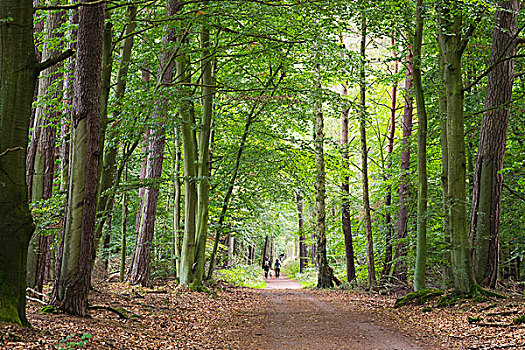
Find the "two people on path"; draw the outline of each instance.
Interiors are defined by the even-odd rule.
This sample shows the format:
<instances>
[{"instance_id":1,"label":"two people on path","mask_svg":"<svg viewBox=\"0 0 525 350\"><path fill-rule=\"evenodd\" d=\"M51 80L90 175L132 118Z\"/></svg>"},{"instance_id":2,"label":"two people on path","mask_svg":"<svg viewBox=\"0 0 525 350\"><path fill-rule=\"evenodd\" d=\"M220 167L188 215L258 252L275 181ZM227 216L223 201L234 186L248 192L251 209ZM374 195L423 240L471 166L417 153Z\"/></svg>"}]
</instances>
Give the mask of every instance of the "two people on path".
<instances>
[{"instance_id":1,"label":"two people on path","mask_svg":"<svg viewBox=\"0 0 525 350\"><path fill-rule=\"evenodd\" d=\"M268 278L271 265L271 263L268 257L264 257L262 267L264 272L265 278ZM277 258L274 264L274 269L276 278L280 278L280 272L282 264L281 260Z\"/></svg>"}]
</instances>

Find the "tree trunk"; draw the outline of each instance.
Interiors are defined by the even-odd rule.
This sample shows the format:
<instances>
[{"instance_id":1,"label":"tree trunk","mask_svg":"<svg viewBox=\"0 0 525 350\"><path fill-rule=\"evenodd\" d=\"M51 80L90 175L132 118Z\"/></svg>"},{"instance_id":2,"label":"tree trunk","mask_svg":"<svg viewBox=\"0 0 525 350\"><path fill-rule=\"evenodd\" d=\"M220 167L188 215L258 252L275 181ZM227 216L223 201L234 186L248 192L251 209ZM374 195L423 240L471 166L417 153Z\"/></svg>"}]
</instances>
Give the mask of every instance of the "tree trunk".
<instances>
[{"instance_id":1,"label":"tree trunk","mask_svg":"<svg viewBox=\"0 0 525 350\"><path fill-rule=\"evenodd\" d=\"M473 254L476 280L482 285L494 288L498 278L499 256L499 233L501 210L501 198L503 183L503 175L500 171L503 169L508 125L510 111L507 105L511 101L512 89L515 75L513 59L508 59L515 54L517 24L520 5L518 0L510 0L497 3L501 8L496 11L491 54L489 66L495 66L488 76L485 110L487 110L483 118L474 174L474 185L472 197L472 207L470 221L470 238L474 248Z\"/></svg>"},{"instance_id":2,"label":"tree trunk","mask_svg":"<svg viewBox=\"0 0 525 350\"><path fill-rule=\"evenodd\" d=\"M104 150L104 145L101 145L101 154L104 154L103 163L99 185L99 192L100 196L97 205L97 221L95 241L94 258L96 256L98 241L102 235L103 228L105 223L109 218L113 209L114 199L114 191L108 191L117 184L115 176L117 160L117 156L119 148L116 143ZM135 6L129 6L127 16L127 24L121 50L121 62L117 77L114 96L115 103L119 106L124 95L126 88L127 78L134 39L134 32L136 27L135 18L137 10ZM119 123L120 111L118 108L113 111L112 118L113 122L110 131L110 139L116 139L119 133L118 129ZM105 37L105 45L109 42L109 54L111 54L112 39L111 30L106 24ZM105 140L106 128L101 134L101 140ZM107 106L102 108L102 112L107 111ZM107 66L106 70L110 73L111 69ZM105 103L103 99L100 103Z\"/></svg>"},{"instance_id":3,"label":"tree trunk","mask_svg":"<svg viewBox=\"0 0 525 350\"><path fill-rule=\"evenodd\" d=\"M420 290L425 288L425 279L427 252L427 247L426 238L427 232L426 227L428 184L426 164L427 159L426 154L427 130L427 118L421 72L421 66L423 30L423 0L416 0L416 24L413 51L414 49L414 63L413 70L414 92L416 100L418 116L418 182L419 186L418 195L418 210L417 233L417 247L414 278L414 290Z\"/></svg>"},{"instance_id":4,"label":"tree trunk","mask_svg":"<svg viewBox=\"0 0 525 350\"><path fill-rule=\"evenodd\" d=\"M297 206L298 218L299 240L299 249L300 269L300 273L304 272L308 264L307 248L305 243L306 239L304 233L303 206L303 200L302 196L299 191L297 194Z\"/></svg>"},{"instance_id":5,"label":"tree trunk","mask_svg":"<svg viewBox=\"0 0 525 350\"><path fill-rule=\"evenodd\" d=\"M329 288L333 287L332 276L332 271L328 263L326 252L326 210L325 206L326 192L326 179L324 153L324 121L321 101L318 96L314 103L315 129L314 130L314 141L316 168L315 197L316 201L315 210L316 223L315 232L317 250L318 275L317 288ZM321 87L320 67L317 62L315 69L316 87L320 95L322 86Z\"/></svg>"},{"instance_id":6,"label":"tree trunk","mask_svg":"<svg viewBox=\"0 0 525 350\"><path fill-rule=\"evenodd\" d=\"M65 227L64 247L60 275L56 278L54 293L52 301L55 306L69 313L80 316L87 316L88 294L90 279L96 210L99 157L99 137L101 69L101 62L103 42L104 14L105 9L103 4L98 6L81 7L79 11L78 48L75 75L75 88L72 115L73 119L72 130L71 175L68 198Z\"/></svg>"},{"instance_id":7,"label":"tree trunk","mask_svg":"<svg viewBox=\"0 0 525 350\"><path fill-rule=\"evenodd\" d=\"M468 37L462 38L463 27L459 2L455 1L441 8L442 12L439 37L440 41L440 48L443 52L445 85L447 97L447 122L448 178L448 206L449 226L451 237L452 264L456 291L463 293L468 293L477 285L475 280L468 237L466 211L466 166L462 79L462 69L461 60L464 49L468 41Z\"/></svg>"},{"instance_id":8,"label":"tree trunk","mask_svg":"<svg viewBox=\"0 0 525 350\"><path fill-rule=\"evenodd\" d=\"M72 119L71 115L72 103L74 96L74 76L76 57L69 57L66 62L66 72L64 78L64 95L63 100L65 108L64 111L64 118L62 122L61 129L60 163L60 172L61 176L60 187L60 191L66 192L69 186L70 137L70 127ZM76 51L77 47L76 41L77 39L77 31L76 26L78 23L78 10L72 10L69 19L69 25L73 28L69 30L67 35L68 41L67 48Z\"/></svg>"},{"instance_id":9,"label":"tree trunk","mask_svg":"<svg viewBox=\"0 0 525 350\"><path fill-rule=\"evenodd\" d=\"M204 269L206 242L208 234L208 207L209 203L210 149L210 142L211 128L213 113L213 105L214 93L212 73L213 57L210 53L210 37L209 28L204 27L200 36L201 47L202 51L201 57L202 61L202 82L203 86L202 91L202 117L199 129L198 150L199 161L198 166L198 174L199 182L197 190L198 206L197 211L196 259L196 265L193 283L194 287L199 288L202 284ZM205 5L209 2L205 1Z\"/></svg>"},{"instance_id":10,"label":"tree trunk","mask_svg":"<svg viewBox=\"0 0 525 350\"><path fill-rule=\"evenodd\" d=\"M133 284L140 284L144 286L151 286L150 276L150 270L151 251L154 232L156 211L159 191L158 183L145 189L142 202L140 226L128 277L129 282ZM156 125L154 129L150 129L146 171L146 179L159 179L162 173L162 168L164 155L165 139L165 129L162 121L167 118L168 111L167 106L168 102L165 97L159 97L154 117ZM157 73L157 85L163 85L172 83L173 73L173 66L170 58L172 54L172 50L165 50L161 56ZM166 46L175 41L176 34L175 29L165 25L164 31L163 42ZM180 6L178 0L168 0L166 7L166 12L168 17L173 17L178 11Z\"/></svg>"},{"instance_id":11,"label":"tree trunk","mask_svg":"<svg viewBox=\"0 0 525 350\"><path fill-rule=\"evenodd\" d=\"M385 252L383 268L380 280L383 281L389 276L392 265L392 254L393 256L392 241L393 231L391 214L392 196L392 189L389 184L386 189L385 204L386 209L385 220ZM397 99L397 80L392 87L390 114L390 125L388 137L388 145L387 149L388 159L386 167L387 171L386 180L390 180L390 175L389 171L392 166L392 156L394 145ZM398 70L398 65L397 54L394 48L394 39L392 36L391 43L393 49L394 65L394 70L393 74L397 76Z\"/></svg>"},{"instance_id":12,"label":"tree trunk","mask_svg":"<svg viewBox=\"0 0 525 350\"><path fill-rule=\"evenodd\" d=\"M122 195L122 213L121 236L121 251L119 271L119 281L124 281L125 275L126 258L127 248L127 227L128 215L127 204L128 206L127 199L127 193L125 190ZM127 168L125 171L125 175L124 179L127 180Z\"/></svg>"},{"instance_id":13,"label":"tree trunk","mask_svg":"<svg viewBox=\"0 0 525 350\"><path fill-rule=\"evenodd\" d=\"M174 225L173 229L174 233L174 238L173 247L175 259L174 263L175 271L177 277L180 270L181 248L182 243L181 230L181 179L180 168L182 153L181 155L180 142L180 133L179 128L175 128L175 133L176 137L175 142L175 149L174 156L175 154L174 165Z\"/></svg>"},{"instance_id":14,"label":"tree trunk","mask_svg":"<svg viewBox=\"0 0 525 350\"><path fill-rule=\"evenodd\" d=\"M345 243L346 269L347 283L355 279L356 275L354 260L353 241L351 226L350 199L349 175L345 175L341 185L342 195L342 204L341 213L342 227ZM345 171L349 168L349 153L348 149L349 145L349 132L348 128L349 122L348 116L349 110L347 107L343 112L341 123L341 138L340 142L342 149L342 164ZM347 95L348 93L346 86L345 85L343 95Z\"/></svg>"},{"instance_id":15,"label":"tree trunk","mask_svg":"<svg viewBox=\"0 0 525 350\"><path fill-rule=\"evenodd\" d=\"M28 163L32 161L32 164L28 164L28 168L32 169L28 183L31 188L30 199L34 201L46 200L52 197L55 160L56 134L56 121L60 113L50 102L54 99L60 99L59 95L61 79L62 75L59 71L61 65L54 65L41 73L38 86L38 104L36 108L33 135L29 149ZM31 247L28 251L28 286L42 292L44 280L50 268L50 247L52 240L52 236L43 231L38 231L33 235ZM56 32L64 21L64 12L51 12L47 18L45 26L45 42L42 57L43 61L57 55L58 49L49 43L61 36ZM39 246L35 251L32 246Z\"/></svg>"},{"instance_id":16,"label":"tree trunk","mask_svg":"<svg viewBox=\"0 0 525 350\"><path fill-rule=\"evenodd\" d=\"M368 152L366 134L366 123L367 119L366 104L366 73L365 69L366 61L366 20L362 17L361 38L361 45L360 52L361 56L360 81L360 125L361 147L361 162L363 193L363 207L367 245L366 247L367 253L368 286L372 291L376 285L374 252L373 245L373 239L371 219L371 214L369 197L368 174Z\"/></svg>"},{"instance_id":17,"label":"tree trunk","mask_svg":"<svg viewBox=\"0 0 525 350\"><path fill-rule=\"evenodd\" d=\"M194 107L189 95L190 91L183 87L181 91L183 95L183 101L180 112L182 123L181 131L184 154L184 179L185 201L185 218L184 233L181 256L180 277L180 285L189 285L192 281L194 269L196 242L196 224L197 194L196 190L197 170L196 164L198 157L197 143L195 132ZM184 55L177 60L177 75L181 82L191 82L191 77L188 73L188 58Z\"/></svg>"},{"instance_id":18,"label":"tree trunk","mask_svg":"<svg viewBox=\"0 0 525 350\"><path fill-rule=\"evenodd\" d=\"M413 78L412 53L409 49L407 56L405 87L405 99L402 130L403 134L400 170L401 168L401 177L399 187L399 206L397 228L397 241L394 259L396 262L394 267L393 274L398 281L407 284L407 267L406 262L407 250L405 241L407 237L409 212L408 211L408 204L410 188L409 183L409 179L411 148L412 122L413 114L413 101L412 92Z\"/></svg>"},{"instance_id":19,"label":"tree trunk","mask_svg":"<svg viewBox=\"0 0 525 350\"><path fill-rule=\"evenodd\" d=\"M0 19L13 18L9 22L4 20L0 24L0 75L2 79L0 86L0 180L1 186L0 197L0 321L28 325L25 312L26 296L26 262L29 241L34 230L33 224L28 204L28 188L26 182L26 152L32 101L35 89L37 70L37 63L33 38L33 8L31 0L1 0L0 5Z\"/></svg>"}]
</instances>

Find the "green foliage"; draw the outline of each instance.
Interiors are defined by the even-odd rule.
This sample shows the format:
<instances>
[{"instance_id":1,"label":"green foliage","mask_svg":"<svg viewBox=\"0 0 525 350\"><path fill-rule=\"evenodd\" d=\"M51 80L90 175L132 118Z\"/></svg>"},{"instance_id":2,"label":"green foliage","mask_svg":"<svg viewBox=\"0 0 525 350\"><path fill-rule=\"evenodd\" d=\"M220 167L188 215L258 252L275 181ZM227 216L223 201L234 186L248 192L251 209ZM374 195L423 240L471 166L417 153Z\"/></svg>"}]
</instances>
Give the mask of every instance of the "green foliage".
<instances>
[{"instance_id":1,"label":"green foliage","mask_svg":"<svg viewBox=\"0 0 525 350\"><path fill-rule=\"evenodd\" d=\"M512 321L512 324L517 325L525 324L525 315L522 315L516 318Z\"/></svg>"},{"instance_id":2,"label":"green foliage","mask_svg":"<svg viewBox=\"0 0 525 350\"><path fill-rule=\"evenodd\" d=\"M46 305L41 308L40 308L39 312L43 314L55 314L57 313L54 307L54 305L50 304L51 305Z\"/></svg>"},{"instance_id":3,"label":"green foliage","mask_svg":"<svg viewBox=\"0 0 525 350\"><path fill-rule=\"evenodd\" d=\"M87 344L92 337L92 335L87 333L74 333L69 335L65 338L59 341L58 346L58 350L76 349L80 348Z\"/></svg>"},{"instance_id":4,"label":"green foliage","mask_svg":"<svg viewBox=\"0 0 525 350\"><path fill-rule=\"evenodd\" d=\"M237 286L255 288L266 288L266 283L263 278L262 271L261 267L257 264L253 265L243 265L228 269L223 269L216 271L215 279L219 280L223 280L229 283Z\"/></svg>"}]
</instances>

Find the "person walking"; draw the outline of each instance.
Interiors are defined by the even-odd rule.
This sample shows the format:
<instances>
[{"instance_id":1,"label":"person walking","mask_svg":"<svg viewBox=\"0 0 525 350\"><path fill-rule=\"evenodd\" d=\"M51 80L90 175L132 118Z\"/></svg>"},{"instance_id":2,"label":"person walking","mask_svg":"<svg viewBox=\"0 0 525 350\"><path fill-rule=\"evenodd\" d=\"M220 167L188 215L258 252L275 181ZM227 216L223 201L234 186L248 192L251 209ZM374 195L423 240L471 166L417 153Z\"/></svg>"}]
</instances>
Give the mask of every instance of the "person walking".
<instances>
[{"instance_id":1,"label":"person walking","mask_svg":"<svg viewBox=\"0 0 525 350\"><path fill-rule=\"evenodd\" d=\"M276 259L274 267L275 272L276 276L276 278L279 278L280 277L281 261L278 259Z\"/></svg>"},{"instance_id":2,"label":"person walking","mask_svg":"<svg viewBox=\"0 0 525 350\"><path fill-rule=\"evenodd\" d=\"M270 266L270 259L269 261L268 257L264 257L262 267L264 271L265 278L269 278L268 277Z\"/></svg>"}]
</instances>

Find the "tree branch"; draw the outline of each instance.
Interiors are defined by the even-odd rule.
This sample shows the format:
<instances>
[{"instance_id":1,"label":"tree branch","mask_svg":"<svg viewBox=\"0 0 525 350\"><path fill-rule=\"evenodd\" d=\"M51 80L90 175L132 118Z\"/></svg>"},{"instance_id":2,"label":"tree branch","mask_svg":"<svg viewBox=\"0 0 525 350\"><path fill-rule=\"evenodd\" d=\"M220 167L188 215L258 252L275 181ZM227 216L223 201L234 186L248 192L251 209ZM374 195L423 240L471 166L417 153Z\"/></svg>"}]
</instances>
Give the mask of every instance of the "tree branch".
<instances>
[{"instance_id":1,"label":"tree branch","mask_svg":"<svg viewBox=\"0 0 525 350\"><path fill-rule=\"evenodd\" d=\"M33 12L35 12L41 10L69 10L76 9L82 6L96 6L110 1L106 0L96 0L98 1L87 2L75 3L67 5L59 5L41 6L37 6L33 7Z\"/></svg>"},{"instance_id":2,"label":"tree branch","mask_svg":"<svg viewBox=\"0 0 525 350\"><path fill-rule=\"evenodd\" d=\"M75 54L75 50L69 49L59 55L55 57L52 57L45 61L38 64L36 68L37 72L40 72L63 61L68 58Z\"/></svg>"}]
</instances>

